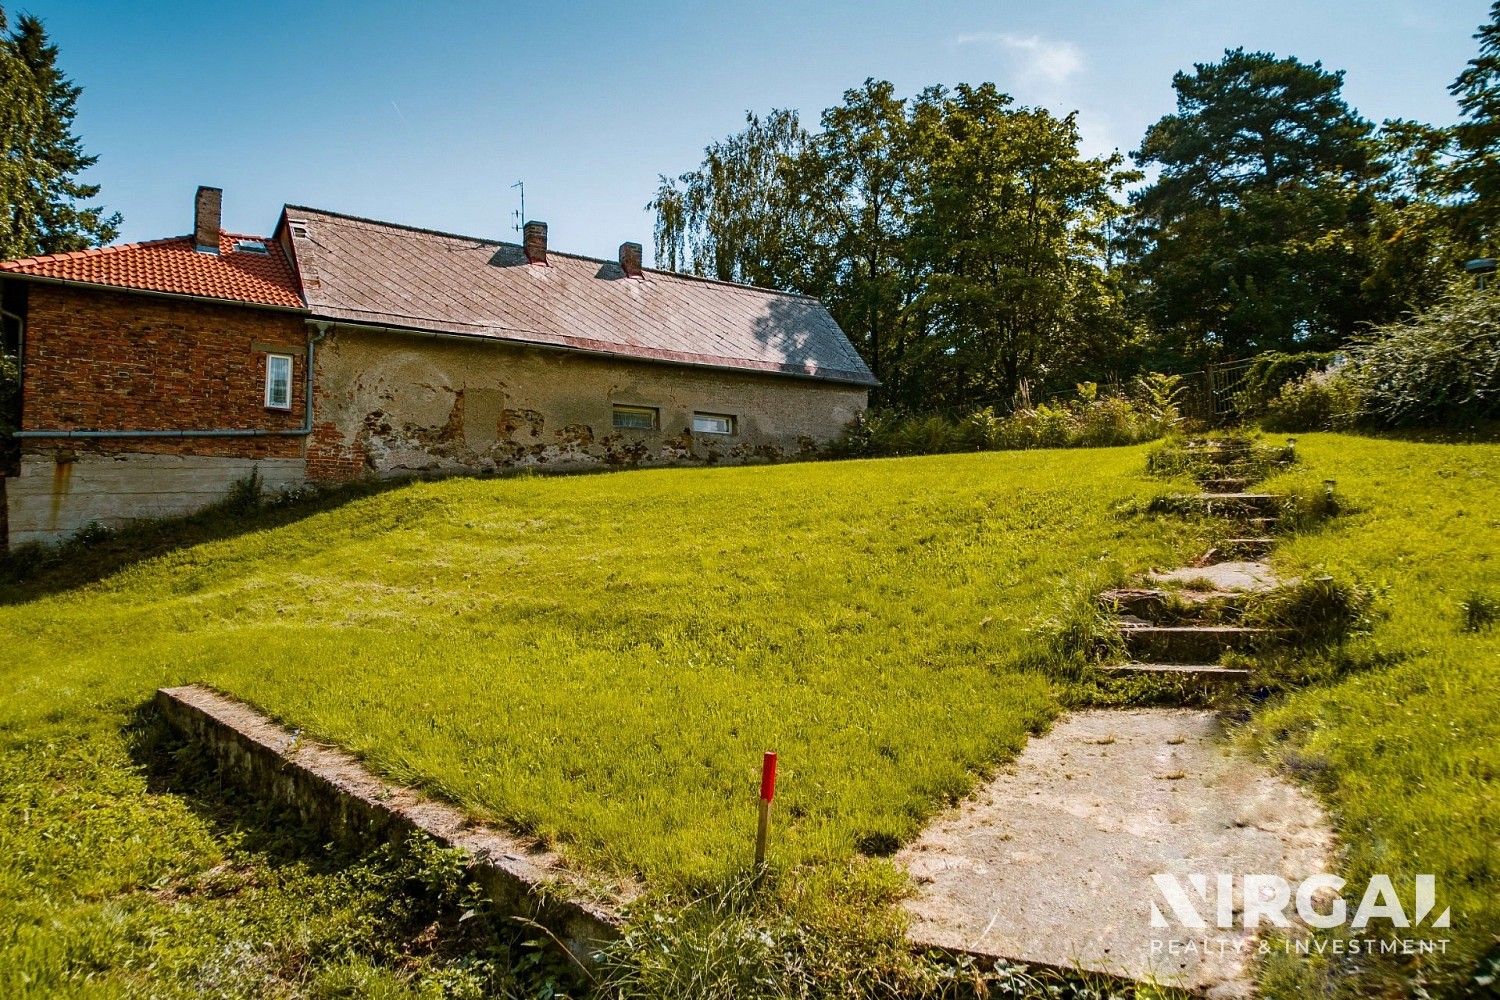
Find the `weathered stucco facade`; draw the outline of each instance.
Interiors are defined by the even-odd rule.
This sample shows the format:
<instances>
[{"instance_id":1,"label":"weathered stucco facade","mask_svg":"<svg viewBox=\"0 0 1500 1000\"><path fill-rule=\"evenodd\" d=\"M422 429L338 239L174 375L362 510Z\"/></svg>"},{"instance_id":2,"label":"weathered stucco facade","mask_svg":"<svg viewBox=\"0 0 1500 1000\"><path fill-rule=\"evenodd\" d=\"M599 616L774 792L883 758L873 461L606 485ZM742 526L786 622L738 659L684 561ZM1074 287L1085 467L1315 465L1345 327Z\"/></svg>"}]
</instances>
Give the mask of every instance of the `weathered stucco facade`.
<instances>
[{"instance_id":1,"label":"weathered stucco facade","mask_svg":"<svg viewBox=\"0 0 1500 1000\"><path fill-rule=\"evenodd\" d=\"M865 408L866 392L862 387L725 370L623 360L495 342L372 331L337 326L318 347L315 387L315 430L309 453L309 477L326 481L364 474L383 476L532 468L562 470L606 466L728 462L808 456L834 437ZM656 410L657 426L651 430L613 427L616 404ZM694 413L711 413L733 417L733 434L693 433Z\"/></svg>"}]
</instances>

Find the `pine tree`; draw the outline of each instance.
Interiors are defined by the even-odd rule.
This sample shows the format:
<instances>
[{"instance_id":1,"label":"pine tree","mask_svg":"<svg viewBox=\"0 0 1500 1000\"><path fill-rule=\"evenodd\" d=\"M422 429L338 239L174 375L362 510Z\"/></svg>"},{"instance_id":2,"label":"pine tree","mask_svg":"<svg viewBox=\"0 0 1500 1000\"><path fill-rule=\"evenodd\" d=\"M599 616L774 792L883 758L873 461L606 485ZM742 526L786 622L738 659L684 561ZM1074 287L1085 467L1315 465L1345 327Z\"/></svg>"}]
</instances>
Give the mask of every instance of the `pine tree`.
<instances>
[{"instance_id":1,"label":"pine tree","mask_svg":"<svg viewBox=\"0 0 1500 1000\"><path fill-rule=\"evenodd\" d=\"M1500 0L1491 5L1490 19L1475 35L1481 50L1449 88L1458 101L1465 120L1453 129L1460 153L1452 171L1455 185L1467 202L1462 211L1471 237L1493 250L1500 235Z\"/></svg>"},{"instance_id":2,"label":"pine tree","mask_svg":"<svg viewBox=\"0 0 1500 1000\"><path fill-rule=\"evenodd\" d=\"M117 237L121 220L119 213L107 214L102 207L83 204L99 196L100 185L80 182L78 175L98 161L96 156L86 154L74 127L81 88L71 82L57 65L58 48L47 37L43 23L29 15L21 16L14 31L7 34L4 12L0 10L0 128L5 165L0 168L0 194L5 212L0 224L0 258L56 253L105 244Z\"/></svg>"}]
</instances>

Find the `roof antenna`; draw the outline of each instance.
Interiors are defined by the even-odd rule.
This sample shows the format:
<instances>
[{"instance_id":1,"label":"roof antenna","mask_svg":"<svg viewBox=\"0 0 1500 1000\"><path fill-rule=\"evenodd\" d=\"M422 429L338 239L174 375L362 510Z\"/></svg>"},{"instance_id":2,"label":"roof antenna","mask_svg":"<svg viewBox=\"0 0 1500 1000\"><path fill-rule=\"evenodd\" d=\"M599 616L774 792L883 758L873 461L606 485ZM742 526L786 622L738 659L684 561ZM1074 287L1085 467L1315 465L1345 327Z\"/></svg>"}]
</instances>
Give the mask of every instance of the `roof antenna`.
<instances>
[{"instance_id":1,"label":"roof antenna","mask_svg":"<svg viewBox=\"0 0 1500 1000\"><path fill-rule=\"evenodd\" d=\"M519 211L513 212L515 219L514 230L519 233L523 231L524 224L526 220L525 215L525 196L524 181L518 181L510 187L513 189L520 188L520 207Z\"/></svg>"}]
</instances>

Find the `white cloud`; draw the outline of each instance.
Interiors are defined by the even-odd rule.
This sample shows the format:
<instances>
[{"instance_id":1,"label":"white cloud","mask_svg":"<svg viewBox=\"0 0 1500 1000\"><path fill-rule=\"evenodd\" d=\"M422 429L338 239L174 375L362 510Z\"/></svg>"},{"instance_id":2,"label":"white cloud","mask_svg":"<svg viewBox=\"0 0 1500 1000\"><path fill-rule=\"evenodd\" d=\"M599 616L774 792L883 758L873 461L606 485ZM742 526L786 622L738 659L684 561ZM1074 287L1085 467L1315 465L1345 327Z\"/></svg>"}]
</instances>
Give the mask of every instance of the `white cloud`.
<instances>
[{"instance_id":1,"label":"white cloud","mask_svg":"<svg viewBox=\"0 0 1500 1000\"><path fill-rule=\"evenodd\" d=\"M1084 61L1082 53L1074 43L1063 41L1050 41L1036 35L1024 36L1009 33L984 32L958 35L953 41L958 46L978 45L989 46L1009 53L1019 62L1021 70L1027 76L1054 84L1061 83L1083 69Z\"/></svg>"}]
</instances>

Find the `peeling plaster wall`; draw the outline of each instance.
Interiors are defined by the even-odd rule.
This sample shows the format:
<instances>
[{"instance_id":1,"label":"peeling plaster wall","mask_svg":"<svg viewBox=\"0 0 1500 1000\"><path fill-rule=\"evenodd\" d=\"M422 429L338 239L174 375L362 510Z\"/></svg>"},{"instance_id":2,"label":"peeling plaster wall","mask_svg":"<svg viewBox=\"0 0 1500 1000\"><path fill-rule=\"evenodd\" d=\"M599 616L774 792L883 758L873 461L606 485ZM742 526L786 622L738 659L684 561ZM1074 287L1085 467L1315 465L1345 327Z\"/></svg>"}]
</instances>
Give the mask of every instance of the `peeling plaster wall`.
<instances>
[{"instance_id":1,"label":"peeling plaster wall","mask_svg":"<svg viewBox=\"0 0 1500 1000\"><path fill-rule=\"evenodd\" d=\"M864 388L790 378L609 359L496 342L473 342L340 327L320 344L317 359L315 433L308 452L308 477L320 480L529 467L564 469L609 466L723 462L796 457L835 437L867 405ZM657 407L660 427L652 431L613 428L613 403ZM737 433L728 436L691 433L693 411L735 415Z\"/></svg>"}]
</instances>

